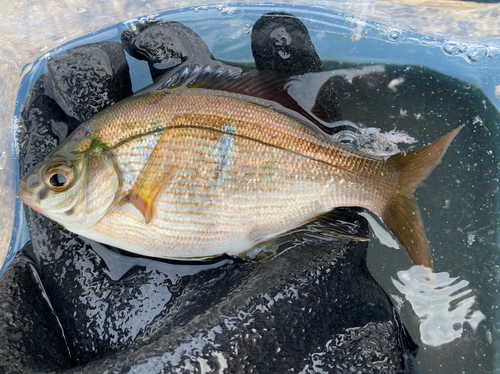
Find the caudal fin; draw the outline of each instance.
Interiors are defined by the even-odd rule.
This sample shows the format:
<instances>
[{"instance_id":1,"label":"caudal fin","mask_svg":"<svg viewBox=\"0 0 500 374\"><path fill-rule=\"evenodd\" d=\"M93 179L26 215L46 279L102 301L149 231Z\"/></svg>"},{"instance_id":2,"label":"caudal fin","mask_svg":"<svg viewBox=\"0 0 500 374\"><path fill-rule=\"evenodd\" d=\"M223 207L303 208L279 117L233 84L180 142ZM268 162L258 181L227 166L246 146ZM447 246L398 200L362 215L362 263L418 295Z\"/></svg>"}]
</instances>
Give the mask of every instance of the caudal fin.
<instances>
[{"instance_id":1,"label":"caudal fin","mask_svg":"<svg viewBox=\"0 0 500 374\"><path fill-rule=\"evenodd\" d=\"M422 265L432 269L432 259L428 242L416 199L413 194L417 188L431 173L440 162L447 149L454 138L463 127L462 125L433 143L405 155L401 154L394 155L387 160L399 171L400 177L399 193L394 200L390 203L382 214L382 219L398 240L401 245L405 248L410 258L415 265Z\"/></svg>"}]
</instances>

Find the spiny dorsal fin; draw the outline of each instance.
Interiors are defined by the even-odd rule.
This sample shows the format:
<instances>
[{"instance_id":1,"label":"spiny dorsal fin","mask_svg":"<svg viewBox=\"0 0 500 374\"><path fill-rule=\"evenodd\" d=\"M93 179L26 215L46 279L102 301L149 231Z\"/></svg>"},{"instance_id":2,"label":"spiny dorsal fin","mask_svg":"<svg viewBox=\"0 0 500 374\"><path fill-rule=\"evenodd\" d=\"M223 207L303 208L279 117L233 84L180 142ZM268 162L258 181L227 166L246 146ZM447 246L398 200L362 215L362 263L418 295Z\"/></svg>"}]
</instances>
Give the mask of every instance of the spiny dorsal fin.
<instances>
[{"instance_id":1,"label":"spiny dorsal fin","mask_svg":"<svg viewBox=\"0 0 500 374\"><path fill-rule=\"evenodd\" d=\"M321 129L324 133L329 134L334 133L335 126L331 126L328 115L321 105L314 110L314 114L305 109L291 96L287 93L287 84L293 79L287 75L269 71L258 71L254 70L238 76L233 72L225 72L218 70L207 69L207 67L200 72L194 73L186 68L184 75L183 72L174 74L165 84L157 84L141 91L141 95L147 93L161 91L165 89L191 89L202 88L212 90L217 90L251 97L277 103L283 107L304 117L313 124L315 128Z\"/></svg>"},{"instance_id":2,"label":"spiny dorsal fin","mask_svg":"<svg viewBox=\"0 0 500 374\"><path fill-rule=\"evenodd\" d=\"M390 157L387 162L399 171L400 176L399 193L382 214L382 219L404 248L415 265L422 265L432 270L432 259L428 242L417 202L413 194L417 188L431 173L441 160L451 142L463 126L460 126L437 141L405 155L399 154Z\"/></svg>"},{"instance_id":3,"label":"spiny dorsal fin","mask_svg":"<svg viewBox=\"0 0 500 374\"><path fill-rule=\"evenodd\" d=\"M315 111L313 115L298 104L296 100L289 95L287 91L287 84L294 80L290 76L270 71L258 71L254 70L246 73L236 78L221 77L220 79L214 79L205 84L201 83L198 87L202 88L218 90L245 95L275 102L286 108L296 112L302 115L326 132L332 131L326 126L321 122L329 122L328 114L319 106Z\"/></svg>"}]
</instances>

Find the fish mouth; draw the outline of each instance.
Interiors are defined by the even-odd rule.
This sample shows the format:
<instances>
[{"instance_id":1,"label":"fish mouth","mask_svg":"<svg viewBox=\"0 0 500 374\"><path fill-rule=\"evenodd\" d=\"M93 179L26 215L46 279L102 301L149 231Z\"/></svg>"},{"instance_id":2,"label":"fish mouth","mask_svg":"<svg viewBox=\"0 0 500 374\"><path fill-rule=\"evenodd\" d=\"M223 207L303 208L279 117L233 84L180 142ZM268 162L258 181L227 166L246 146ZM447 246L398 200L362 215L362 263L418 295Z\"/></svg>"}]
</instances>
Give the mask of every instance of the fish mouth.
<instances>
[{"instance_id":1,"label":"fish mouth","mask_svg":"<svg viewBox=\"0 0 500 374\"><path fill-rule=\"evenodd\" d=\"M35 194L34 193L29 191L26 182L22 179L19 183L19 185L20 189L17 194L18 198L20 198L23 203L35 209L39 201Z\"/></svg>"}]
</instances>

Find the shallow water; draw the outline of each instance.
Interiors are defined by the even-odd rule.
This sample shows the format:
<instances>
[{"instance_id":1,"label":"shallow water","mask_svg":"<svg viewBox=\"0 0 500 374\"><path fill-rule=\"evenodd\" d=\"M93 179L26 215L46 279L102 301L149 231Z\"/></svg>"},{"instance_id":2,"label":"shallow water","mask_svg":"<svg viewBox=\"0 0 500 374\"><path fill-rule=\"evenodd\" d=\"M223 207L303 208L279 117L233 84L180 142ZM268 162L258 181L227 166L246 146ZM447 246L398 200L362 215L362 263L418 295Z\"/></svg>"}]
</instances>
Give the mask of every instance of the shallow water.
<instances>
[{"instance_id":1,"label":"shallow water","mask_svg":"<svg viewBox=\"0 0 500 374\"><path fill-rule=\"evenodd\" d=\"M433 253L439 291L430 290L420 282L404 250L387 247L373 236L368 251L368 267L399 308L404 323L421 347L417 358L422 372L494 372L493 363L497 356L498 326L498 281L499 277L498 242L498 146L500 126L499 98L495 96L495 87L500 85L499 56L494 57L496 49L460 45L455 49L452 41L426 38L339 14L322 12L298 7L290 8L280 7L278 11L289 11L303 21L327 70L382 66L384 71L367 79L338 77L334 83L344 119L388 131L396 128L407 132L419 140L418 146L433 141L458 125L466 124L438 168L416 192ZM249 35L250 28L261 15L272 10L267 7L228 7L218 8L202 8L165 14L154 18L158 20L175 20L189 27L201 36L217 59L248 66L252 59ZM137 20L132 20L93 35L69 43L34 64L19 93L18 117L27 94L39 75L45 72L45 58L56 55L80 45L111 40L119 41L120 34ZM151 82L147 64L128 57L134 92ZM27 230L20 225L10 256L24 243ZM376 229L373 233L378 237L384 237L384 230Z\"/></svg>"}]
</instances>

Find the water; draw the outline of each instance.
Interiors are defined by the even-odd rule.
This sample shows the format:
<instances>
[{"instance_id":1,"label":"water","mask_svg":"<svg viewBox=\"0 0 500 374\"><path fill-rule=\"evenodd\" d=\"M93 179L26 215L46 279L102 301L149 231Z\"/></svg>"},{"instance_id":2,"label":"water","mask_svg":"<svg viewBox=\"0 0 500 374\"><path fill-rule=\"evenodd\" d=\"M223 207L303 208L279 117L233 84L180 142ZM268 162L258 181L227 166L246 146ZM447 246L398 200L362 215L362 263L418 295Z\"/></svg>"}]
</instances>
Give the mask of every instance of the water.
<instances>
[{"instance_id":1,"label":"water","mask_svg":"<svg viewBox=\"0 0 500 374\"><path fill-rule=\"evenodd\" d=\"M374 220L368 255L368 268L397 305L404 323L421 348L416 359L422 372L473 372L485 373L494 372L494 363L498 358L498 284L500 265L498 257L498 151L500 124L498 88L500 82L498 49L494 46L469 45L444 39L424 37L342 14L298 7L226 6L220 7L202 7L147 17L148 20L177 20L201 35L215 58L244 66L252 65L249 31L262 14L275 10L291 12L307 26L313 43L327 70L342 69L348 71L365 67L377 67L380 72L365 79L340 75L334 83L343 119L388 131L396 129L405 131L419 141L417 146L433 141L460 124L466 124L438 168L416 192L435 261L437 291L422 283L404 251L387 245L392 237ZM46 59L78 46L103 41L119 41L121 33L139 20L133 19L98 33L69 42L62 47L50 52L31 66L19 92L16 116L20 116L21 106L37 78L46 71ZM147 63L126 56L131 72L133 92L152 82ZM20 209L18 209L15 240L11 247L10 258L25 242L26 231Z\"/></svg>"}]
</instances>

